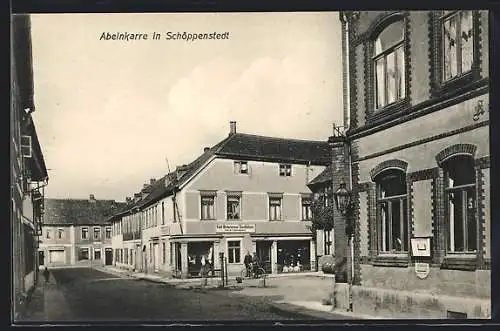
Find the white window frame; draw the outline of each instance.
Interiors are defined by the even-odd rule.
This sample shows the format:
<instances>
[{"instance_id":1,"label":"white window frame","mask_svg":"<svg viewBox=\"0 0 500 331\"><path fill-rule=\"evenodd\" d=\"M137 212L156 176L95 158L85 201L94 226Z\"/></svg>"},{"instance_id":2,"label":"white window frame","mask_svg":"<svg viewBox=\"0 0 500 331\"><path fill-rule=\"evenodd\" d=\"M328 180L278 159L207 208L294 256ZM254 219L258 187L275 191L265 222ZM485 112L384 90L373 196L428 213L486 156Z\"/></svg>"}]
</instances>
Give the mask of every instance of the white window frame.
<instances>
[{"instance_id":1,"label":"white window frame","mask_svg":"<svg viewBox=\"0 0 500 331\"><path fill-rule=\"evenodd\" d=\"M82 227L81 230L81 239L84 240L89 240L90 235L89 234L89 228L87 227ZM87 236L85 238L84 235L85 231L83 230L87 230L86 231Z\"/></svg>"},{"instance_id":2,"label":"white window frame","mask_svg":"<svg viewBox=\"0 0 500 331\"><path fill-rule=\"evenodd\" d=\"M241 217L242 211L242 196L237 194L226 193L226 219L229 221L239 221L243 218ZM236 218L234 218L234 216L230 218L229 215L229 203L231 199L237 199L238 201L239 210L238 217Z\"/></svg>"},{"instance_id":3,"label":"white window frame","mask_svg":"<svg viewBox=\"0 0 500 331\"><path fill-rule=\"evenodd\" d=\"M93 234L92 236L93 240L98 240L102 239L102 237L101 228L99 227L93 227ZM96 235L96 230L99 230L97 231L99 234L98 238L96 238L95 233Z\"/></svg>"},{"instance_id":4,"label":"white window frame","mask_svg":"<svg viewBox=\"0 0 500 331\"><path fill-rule=\"evenodd\" d=\"M80 257L80 253L81 251L86 249L88 253L88 258L87 260L83 259L78 261L88 261L92 260L91 251L90 247L86 246L88 247L79 247L78 257Z\"/></svg>"},{"instance_id":5,"label":"white window frame","mask_svg":"<svg viewBox=\"0 0 500 331\"><path fill-rule=\"evenodd\" d=\"M215 220L216 218L216 207L217 199L216 195L212 194L207 194L201 193L200 196L200 205L199 203L200 209L200 220L207 221ZM205 198L209 198L213 199L213 204L212 211L213 215L209 215L211 216L207 218L204 218L203 209L203 199Z\"/></svg>"},{"instance_id":6,"label":"white window frame","mask_svg":"<svg viewBox=\"0 0 500 331\"><path fill-rule=\"evenodd\" d=\"M111 239L113 235L113 232L112 227L105 227L105 239L106 239ZM110 237L109 235L109 238L108 238L107 234L109 233Z\"/></svg>"},{"instance_id":7,"label":"white window frame","mask_svg":"<svg viewBox=\"0 0 500 331\"><path fill-rule=\"evenodd\" d=\"M232 265L237 264L241 264L242 262L242 240L240 239L227 239L226 242L226 249L227 259L227 263ZM239 261L237 262L230 262L230 243L234 243L232 242L238 242L239 244ZM235 257L236 257L236 255L232 256Z\"/></svg>"},{"instance_id":8,"label":"white window frame","mask_svg":"<svg viewBox=\"0 0 500 331\"><path fill-rule=\"evenodd\" d=\"M93 255L92 253L93 260L102 260L103 256L102 257L102 252L101 248L94 248L93 251ZM98 259L95 258L96 251L97 252L99 252L100 258Z\"/></svg>"},{"instance_id":9,"label":"white window frame","mask_svg":"<svg viewBox=\"0 0 500 331\"><path fill-rule=\"evenodd\" d=\"M268 220L271 221L282 221L284 220L283 215L283 196L279 197L275 196L269 196L268 194L268 202L267 206ZM271 217L271 200L277 200L279 199L280 201L280 206L279 204L280 212L279 218L273 219Z\"/></svg>"}]
</instances>

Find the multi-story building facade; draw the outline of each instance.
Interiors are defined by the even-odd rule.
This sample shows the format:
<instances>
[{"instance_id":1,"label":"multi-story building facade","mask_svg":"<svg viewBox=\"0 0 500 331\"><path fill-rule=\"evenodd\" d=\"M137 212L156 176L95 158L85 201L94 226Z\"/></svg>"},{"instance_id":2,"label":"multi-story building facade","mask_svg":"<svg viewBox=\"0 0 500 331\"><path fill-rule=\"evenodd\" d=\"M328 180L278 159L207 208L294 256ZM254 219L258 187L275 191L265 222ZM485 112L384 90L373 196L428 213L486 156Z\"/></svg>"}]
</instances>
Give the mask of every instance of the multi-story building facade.
<instances>
[{"instance_id":1,"label":"multi-story building facade","mask_svg":"<svg viewBox=\"0 0 500 331\"><path fill-rule=\"evenodd\" d=\"M350 161L346 181L354 193L354 272L352 292L353 310L402 317L486 317L490 314L491 280L489 105L488 11L461 11L367 12L341 12L344 38L345 109L346 139ZM345 251L344 247L337 246L336 253ZM336 232L343 233L341 226Z\"/></svg>"},{"instance_id":2,"label":"multi-story building facade","mask_svg":"<svg viewBox=\"0 0 500 331\"><path fill-rule=\"evenodd\" d=\"M31 114L35 109L33 97L33 79L31 45L31 27L29 15L13 15L11 22L11 100L10 123L10 151L11 169L10 173L11 245L12 253L10 266L12 266L12 297L11 305L14 319L16 318L26 301L27 296L36 284L38 264L37 257L37 248L43 210L43 203L44 187L48 182L48 177L43 155Z\"/></svg>"},{"instance_id":3,"label":"multi-story building facade","mask_svg":"<svg viewBox=\"0 0 500 331\"><path fill-rule=\"evenodd\" d=\"M220 268L219 254L222 253L227 261L227 272L231 275L239 275L244 267L243 258L247 252L257 254L268 272L286 272L315 269L316 256L315 245L310 228L310 205L313 197L307 183L323 171L330 162L329 143L267 137L236 133L236 122L231 122L231 129L228 137L213 147L204 149L203 154L190 164L180 167L161 179L151 183L150 192L143 196L137 193L128 210L113 217L115 234L113 243L124 245L117 250L125 248L120 264L125 263L134 268L177 274L184 277L198 275L203 259L216 269Z\"/></svg>"},{"instance_id":4,"label":"multi-story building facade","mask_svg":"<svg viewBox=\"0 0 500 331\"><path fill-rule=\"evenodd\" d=\"M45 199L45 212L39 249L39 260L41 265L50 266L79 265L85 266L98 265L111 265L113 261L112 242L112 228L107 219L125 204L111 200L98 200L91 194L88 199Z\"/></svg>"}]
</instances>

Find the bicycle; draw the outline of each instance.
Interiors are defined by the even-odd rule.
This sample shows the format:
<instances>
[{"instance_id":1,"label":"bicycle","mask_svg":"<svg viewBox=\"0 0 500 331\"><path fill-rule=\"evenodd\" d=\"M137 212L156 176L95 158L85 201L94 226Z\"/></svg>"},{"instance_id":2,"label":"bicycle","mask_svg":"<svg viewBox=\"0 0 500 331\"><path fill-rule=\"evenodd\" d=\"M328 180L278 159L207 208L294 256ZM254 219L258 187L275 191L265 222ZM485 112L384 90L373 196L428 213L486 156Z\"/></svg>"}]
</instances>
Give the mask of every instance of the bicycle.
<instances>
[{"instance_id":1,"label":"bicycle","mask_svg":"<svg viewBox=\"0 0 500 331\"><path fill-rule=\"evenodd\" d=\"M266 276L266 272L264 268L263 268L259 263L255 269L253 266L250 266L250 270L246 270L248 269L245 267L242 269L241 273L241 277L242 279L249 278L257 278L255 279L261 278L265 278Z\"/></svg>"}]
</instances>

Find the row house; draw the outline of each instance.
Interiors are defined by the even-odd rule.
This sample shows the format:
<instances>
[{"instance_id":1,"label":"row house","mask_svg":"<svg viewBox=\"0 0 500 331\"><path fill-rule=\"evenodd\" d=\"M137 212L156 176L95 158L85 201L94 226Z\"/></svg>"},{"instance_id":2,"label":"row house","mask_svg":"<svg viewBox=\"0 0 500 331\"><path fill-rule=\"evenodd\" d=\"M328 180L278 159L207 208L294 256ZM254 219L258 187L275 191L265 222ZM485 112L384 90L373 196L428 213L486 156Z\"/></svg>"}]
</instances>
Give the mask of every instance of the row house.
<instances>
[{"instance_id":1,"label":"row house","mask_svg":"<svg viewBox=\"0 0 500 331\"><path fill-rule=\"evenodd\" d=\"M51 266L67 266L71 265L90 266L111 265L113 261L112 240L112 228L107 219L125 204L111 200L98 200L91 194L88 199L45 199L45 211L38 253L40 265Z\"/></svg>"},{"instance_id":2,"label":"row house","mask_svg":"<svg viewBox=\"0 0 500 331\"><path fill-rule=\"evenodd\" d=\"M354 194L353 209L354 231L351 298L353 310L374 315L386 313L396 317L451 318L489 317L491 300L491 251L489 111L489 12L473 10L442 10L438 11L377 11L340 13L343 32L345 134L339 139L332 139L333 153L344 155L343 166L334 160L333 164L344 174L345 181ZM336 259L349 254L345 239L335 242ZM345 224L339 221L334 230L343 235Z\"/></svg>"},{"instance_id":3,"label":"row house","mask_svg":"<svg viewBox=\"0 0 500 331\"><path fill-rule=\"evenodd\" d=\"M29 15L13 15L11 21L11 100L10 123L10 183L11 255L12 288L11 297L12 317L16 319L20 311L27 301L27 298L36 285L38 265L37 256L38 235L40 234L43 209L44 188L48 183L48 176L43 154L38 137L32 115L35 110L33 95L33 75L31 45L31 27Z\"/></svg>"},{"instance_id":4,"label":"row house","mask_svg":"<svg viewBox=\"0 0 500 331\"><path fill-rule=\"evenodd\" d=\"M268 271L274 273L316 269L316 247L310 228L312 194L307 184L324 170L330 162L330 148L327 142L310 141L267 137L240 133L236 133L236 122L231 122L229 136L211 148L206 147L201 155L190 164L179 167L173 172L150 184L150 193L143 198L138 194L131 201L128 210L114 216L111 220L114 224L113 243L123 245L115 249L126 249L118 263L127 267L154 272L163 272L184 277L197 276L204 260L217 270L221 267L219 257L221 252L227 262L228 275L240 275L244 267L243 258L246 253L256 253Z\"/></svg>"}]
</instances>

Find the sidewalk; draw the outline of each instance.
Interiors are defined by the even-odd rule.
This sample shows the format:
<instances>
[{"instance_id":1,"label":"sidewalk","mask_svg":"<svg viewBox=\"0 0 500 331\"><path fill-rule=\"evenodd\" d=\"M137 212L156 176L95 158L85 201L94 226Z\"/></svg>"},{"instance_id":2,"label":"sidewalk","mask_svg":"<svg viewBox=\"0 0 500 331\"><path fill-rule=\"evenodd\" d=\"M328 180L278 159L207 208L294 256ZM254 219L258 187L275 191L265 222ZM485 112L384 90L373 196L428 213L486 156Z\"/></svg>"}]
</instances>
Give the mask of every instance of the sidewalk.
<instances>
[{"instance_id":1,"label":"sidewalk","mask_svg":"<svg viewBox=\"0 0 500 331\"><path fill-rule=\"evenodd\" d=\"M25 309L16 322L55 322L71 320L71 315L63 293L58 286L53 276L51 275L48 283L45 283L45 280L40 273L39 283L37 284Z\"/></svg>"},{"instance_id":2,"label":"sidewalk","mask_svg":"<svg viewBox=\"0 0 500 331\"><path fill-rule=\"evenodd\" d=\"M342 311L334 310L332 306L324 305L318 301L304 301L292 300L283 296L283 300L268 301L273 309L288 313L304 316L304 318L310 317L330 320L333 319L344 320L363 319L378 319L382 318ZM201 288L205 289L216 288L219 283L220 279L207 279L207 285L202 287L202 279L172 279L153 274L138 273L114 267L107 266L105 267L96 267L95 269L108 273L124 277L131 277L155 282L168 284L180 289L194 289ZM238 296L253 297L241 290L245 288L254 287L258 287L258 279L254 280L247 280L242 284L237 284L234 279L229 279L229 284L225 287L227 291L233 292L234 295ZM315 272L316 273L276 275L268 276L269 280L275 279L277 281L282 277L286 277L290 279L293 277L309 277L316 276L323 279L332 277ZM260 292L266 293L265 295L269 297L276 296L276 288L272 285L265 288L260 288Z\"/></svg>"}]
</instances>

